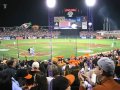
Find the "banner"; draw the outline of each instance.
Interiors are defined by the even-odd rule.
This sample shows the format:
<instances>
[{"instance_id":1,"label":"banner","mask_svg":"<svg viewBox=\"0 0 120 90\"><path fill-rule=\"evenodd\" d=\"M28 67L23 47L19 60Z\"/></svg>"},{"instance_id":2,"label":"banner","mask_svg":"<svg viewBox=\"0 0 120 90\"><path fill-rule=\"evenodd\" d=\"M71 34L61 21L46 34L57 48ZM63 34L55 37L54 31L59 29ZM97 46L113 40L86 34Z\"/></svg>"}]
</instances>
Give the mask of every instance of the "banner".
<instances>
[{"instance_id":1,"label":"banner","mask_svg":"<svg viewBox=\"0 0 120 90\"><path fill-rule=\"evenodd\" d=\"M100 36L96 36L96 39L102 39L104 38Z\"/></svg>"},{"instance_id":2,"label":"banner","mask_svg":"<svg viewBox=\"0 0 120 90\"><path fill-rule=\"evenodd\" d=\"M2 38L5 40L10 40L10 37L8 36Z\"/></svg>"},{"instance_id":3,"label":"banner","mask_svg":"<svg viewBox=\"0 0 120 90\"><path fill-rule=\"evenodd\" d=\"M59 16L61 17L54 17L54 22L58 22L65 21L65 17L63 16Z\"/></svg>"},{"instance_id":4,"label":"banner","mask_svg":"<svg viewBox=\"0 0 120 90\"><path fill-rule=\"evenodd\" d=\"M24 38L22 37L16 37L17 40L22 40Z\"/></svg>"},{"instance_id":5,"label":"banner","mask_svg":"<svg viewBox=\"0 0 120 90\"><path fill-rule=\"evenodd\" d=\"M82 29L87 29L87 22L82 22Z\"/></svg>"},{"instance_id":6,"label":"banner","mask_svg":"<svg viewBox=\"0 0 120 90\"><path fill-rule=\"evenodd\" d=\"M82 29L87 29L87 17L85 16L81 16L82 25Z\"/></svg>"}]
</instances>

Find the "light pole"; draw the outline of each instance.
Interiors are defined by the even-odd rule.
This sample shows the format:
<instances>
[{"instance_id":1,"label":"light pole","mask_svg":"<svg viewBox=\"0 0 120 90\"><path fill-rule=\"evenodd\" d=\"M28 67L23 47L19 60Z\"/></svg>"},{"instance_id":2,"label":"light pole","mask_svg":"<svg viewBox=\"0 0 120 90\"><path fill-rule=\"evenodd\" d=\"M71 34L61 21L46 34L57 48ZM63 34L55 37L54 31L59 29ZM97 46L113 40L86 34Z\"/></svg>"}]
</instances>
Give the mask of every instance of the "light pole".
<instances>
[{"instance_id":1,"label":"light pole","mask_svg":"<svg viewBox=\"0 0 120 90\"><path fill-rule=\"evenodd\" d=\"M97 0L85 0L85 4L86 2L88 13L87 11L88 16L87 14L88 20L88 28L89 38L88 36L89 40L89 44L90 42L90 37L91 39L90 31L93 30L93 20L92 11L92 7L95 5L96 1ZM89 48L90 50L90 45Z\"/></svg>"},{"instance_id":2,"label":"light pole","mask_svg":"<svg viewBox=\"0 0 120 90\"><path fill-rule=\"evenodd\" d=\"M53 51L52 42L52 30L54 29L53 24L54 26L54 19L52 9L54 9L54 8L56 4L56 0L46 0L46 2L48 9L48 28L50 32L50 55L51 53L50 58L52 60Z\"/></svg>"},{"instance_id":3,"label":"light pole","mask_svg":"<svg viewBox=\"0 0 120 90\"><path fill-rule=\"evenodd\" d=\"M79 32L75 32L76 37L75 42L75 55L77 58L77 36L78 38L77 33ZM73 24L71 25L72 29L77 29L77 24Z\"/></svg>"},{"instance_id":4,"label":"light pole","mask_svg":"<svg viewBox=\"0 0 120 90\"><path fill-rule=\"evenodd\" d=\"M89 32L92 28L93 30L93 20L92 11L92 7L96 4L96 0L85 0L85 2L88 8L88 26Z\"/></svg>"}]
</instances>

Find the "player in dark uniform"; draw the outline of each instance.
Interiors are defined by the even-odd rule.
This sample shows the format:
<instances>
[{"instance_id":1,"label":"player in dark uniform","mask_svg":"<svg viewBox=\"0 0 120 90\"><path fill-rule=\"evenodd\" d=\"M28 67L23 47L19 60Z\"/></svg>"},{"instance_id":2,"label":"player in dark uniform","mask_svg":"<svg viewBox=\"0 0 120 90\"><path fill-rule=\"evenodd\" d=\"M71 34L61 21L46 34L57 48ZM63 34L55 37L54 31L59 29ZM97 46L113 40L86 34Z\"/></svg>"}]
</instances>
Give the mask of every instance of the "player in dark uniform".
<instances>
[{"instance_id":1,"label":"player in dark uniform","mask_svg":"<svg viewBox=\"0 0 120 90\"><path fill-rule=\"evenodd\" d=\"M28 48L28 52L30 55L30 48Z\"/></svg>"}]
</instances>

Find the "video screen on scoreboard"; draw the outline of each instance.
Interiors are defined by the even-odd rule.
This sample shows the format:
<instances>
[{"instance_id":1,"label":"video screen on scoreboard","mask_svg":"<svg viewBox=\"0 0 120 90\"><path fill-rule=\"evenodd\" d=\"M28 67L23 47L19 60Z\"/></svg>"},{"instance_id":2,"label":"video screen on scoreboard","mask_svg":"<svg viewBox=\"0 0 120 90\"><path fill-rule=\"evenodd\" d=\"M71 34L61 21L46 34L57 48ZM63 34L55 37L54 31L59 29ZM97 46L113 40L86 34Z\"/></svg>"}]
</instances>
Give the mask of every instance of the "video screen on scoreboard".
<instances>
[{"instance_id":1,"label":"video screen on scoreboard","mask_svg":"<svg viewBox=\"0 0 120 90\"><path fill-rule=\"evenodd\" d=\"M81 17L72 18L58 17L56 18L54 18L54 29L78 29L82 27Z\"/></svg>"}]
</instances>

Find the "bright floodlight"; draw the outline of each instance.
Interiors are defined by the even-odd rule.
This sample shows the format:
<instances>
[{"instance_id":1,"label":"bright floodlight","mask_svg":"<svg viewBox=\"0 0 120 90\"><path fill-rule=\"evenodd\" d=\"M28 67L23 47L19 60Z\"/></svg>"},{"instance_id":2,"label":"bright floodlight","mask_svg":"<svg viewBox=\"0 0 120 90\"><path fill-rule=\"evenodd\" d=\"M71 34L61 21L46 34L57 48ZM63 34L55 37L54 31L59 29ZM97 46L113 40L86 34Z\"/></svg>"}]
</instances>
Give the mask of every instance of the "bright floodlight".
<instances>
[{"instance_id":1,"label":"bright floodlight","mask_svg":"<svg viewBox=\"0 0 120 90\"><path fill-rule=\"evenodd\" d=\"M47 0L46 3L49 8L54 8L56 4L56 0Z\"/></svg>"},{"instance_id":2,"label":"bright floodlight","mask_svg":"<svg viewBox=\"0 0 120 90\"><path fill-rule=\"evenodd\" d=\"M92 22L89 22L88 25L91 26L92 26Z\"/></svg>"},{"instance_id":3,"label":"bright floodlight","mask_svg":"<svg viewBox=\"0 0 120 90\"><path fill-rule=\"evenodd\" d=\"M75 24L73 24L71 25L72 29L77 29L77 25Z\"/></svg>"},{"instance_id":4,"label":"bright floodlight","mask_svg":"<svg viewBox=\"0 0 120 90\"><path fill-rule=\"evenodd\" d=\"M95 5L96 1L97 0L85 0L86 5L89 7L91 7Z\"/></svg>"}]
</instances>

